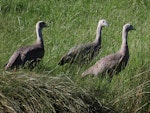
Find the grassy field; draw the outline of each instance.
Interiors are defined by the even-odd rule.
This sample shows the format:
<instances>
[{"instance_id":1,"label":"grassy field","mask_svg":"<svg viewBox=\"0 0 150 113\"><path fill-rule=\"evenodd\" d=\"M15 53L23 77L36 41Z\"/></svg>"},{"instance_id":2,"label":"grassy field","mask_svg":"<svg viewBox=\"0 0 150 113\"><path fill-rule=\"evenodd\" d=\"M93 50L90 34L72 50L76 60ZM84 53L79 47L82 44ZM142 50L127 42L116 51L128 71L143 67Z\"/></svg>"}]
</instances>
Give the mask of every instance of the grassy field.
<instances>
[{"instance_id":1,"label":"grassy field","mask_svg":"<svg viewBox=\"0 0 150 113\"><path fill-rule=\"evenodd\" d=\"M86 92L92 95L102 103L102 104L107 106L119 113L146 113L150 112L150 31L149 33L150 25L150 0L130 0L126 1L114 0L96 0L92 1L88 0L75 0L77 1L69 0L36 0L32 1L22 0L0 0L0 25L1 23L0 31L1 35L0 36L1 41L0 44L0 75L1 73L0 81L1 97L14 97L14 93L6 90L16 86L15 81L19 84L24 85L24 79L18 79L19 76L25 75L37 79L42 83L48 83L46 87L49 88L49 81L56 77L65 77L71 80L77 91L81 89L86 90ZM81 79L81 73L102 57L115 52L119 50L121 43L122 26L127 23L131 23L136 29L136 31L129 32L128 38L128 42L130 54L130 58L126 69L117 75L114 76L111 83L108 82L108 77L104 78L99 77L95 78L88 77L84 79ZM14 51L21 46L33 44L36 40L35 27L36 22L40 20L45 21L49 27L43 29L43 35L45 47L45 55L42 61L34 70L30 71L25 69L21 69L16 72L4 72L4 66ZM100 19L106 19L109 24L109 27L105 27L102 32L102 51L91 63L81 68L79 66L75 65L71 67L69 65L59 66L57 64L61 57L72 47L78 44L94 41L97 24ZM47 112L50 107L43 111L40 112ZM74 87L67 84L65 87ZM6 84L9 88L2 86ZM45 98L45 105L47 105L46 100ZM41 99L38 103L43 102ZM17 89L13 88L15 92ZM3 102L1 98L1 105ZM45 79L46 77L50 79ZM77 109L78 107L73 108ZM75 103L71 105L77 104Z\"/></svg>"}]
</instances>

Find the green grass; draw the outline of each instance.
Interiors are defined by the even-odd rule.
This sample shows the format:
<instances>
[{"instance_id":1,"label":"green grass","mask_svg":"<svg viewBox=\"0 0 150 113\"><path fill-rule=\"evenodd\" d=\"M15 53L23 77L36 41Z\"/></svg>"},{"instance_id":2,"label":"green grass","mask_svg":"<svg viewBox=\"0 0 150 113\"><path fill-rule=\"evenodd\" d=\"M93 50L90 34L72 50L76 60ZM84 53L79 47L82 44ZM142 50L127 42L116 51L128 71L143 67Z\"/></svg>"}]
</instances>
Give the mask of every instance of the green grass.
<instances>
[{"instance_id":1,"label":"green grass","mask_svg":"<svg viewBox=\"0 0 150 113\"><path fill-rule=\"evenodd\" d=\"M42 20L46 22L50 27L43 29L43 35L46 53L41 63L31 72L27 70L19 70L16 74L19 72L26 74L30 73L42 80L39 76L56 77L65 76L70 78L77 86L87 90L98 98L100 102L106 105L112 107L116 111L120 113L147 113L150 108L150 95L149 97L150 91L150 47L150 35L149 31L150 25L150 0L139 1L141 0L130 0L126 1L112 0L94 0L93 2L89 0L75 0L77 1L69 0L50 0L29 1L23 0L0 0L0 21L1 25L0 30L1 34L0 37L1 41L0 48L0 75L5 77L6 73L3 68L4 64L6 64L9 58L15 50L21 46L33 44L36 40L35 29L35 25L37 21ZM121 38L122 26L128 22L132 24L136 29L136 31L129 32L128 39L129 48L130 54L130 58L126 69L117 75L114 76L111 83L108 82L108 78L103 78L99 77L94 79L90 77L83 79L80 77L82 72L93 64L102 57L115 52L119 50L121 43ZM94 40L95 36L96 29L98 21L103 18L107 20L110 26L103 29L102 34L102 52L89 64L80 69L77 65L70 67L67 65L61 67L56 65L58 62L64 53L65 53L72 47L78 44L90 42ZM1 95L7 96L7 91ZM2 78L2 82L9 82ZM2 84L1 87L3 89Z\"/></svg>"}]
</instances>

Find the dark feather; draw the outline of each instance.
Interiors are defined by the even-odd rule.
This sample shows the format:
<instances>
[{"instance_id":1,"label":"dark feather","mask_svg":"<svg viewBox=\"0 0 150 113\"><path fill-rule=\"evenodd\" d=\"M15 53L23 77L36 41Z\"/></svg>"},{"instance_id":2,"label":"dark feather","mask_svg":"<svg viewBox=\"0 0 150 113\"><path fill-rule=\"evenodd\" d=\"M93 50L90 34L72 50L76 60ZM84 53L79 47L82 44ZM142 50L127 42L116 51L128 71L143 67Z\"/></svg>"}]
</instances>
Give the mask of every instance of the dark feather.
<instances>
[{"instance_id":1,"label":"dark feather","mask_svg":"<svg viewBox=\"0 0 150 113\"><path fill-rule=\"evenodd\" d=\"M74 63L79 64L83 64L88 62L92 60L94 56L95 56L99 53L100 47L100 45L96 45L93 43L89 44L84 44L77 46L74 47L70 49L68 53L63 56L59 63L59 65L62 65L66 63L72 63L70 64Z\"/></svg>"},{"instance_id":2,"label":"dark feather","mask_svg":"<svg viewBox=\"0 0 150 113\"><path fill-rule=\"evenodd\" d=\"M44 54L44 48L39 45L33 45L31 46L27 46L19 48L18 50L14 52L5 68L7 70L8 68L12 68L20 66L24 66L26 62L27 63L28 61L28 64L29 62L28 67L33 67L32 64L37 62L39 60L43 58Z\"/></svg>"}]
</instances>

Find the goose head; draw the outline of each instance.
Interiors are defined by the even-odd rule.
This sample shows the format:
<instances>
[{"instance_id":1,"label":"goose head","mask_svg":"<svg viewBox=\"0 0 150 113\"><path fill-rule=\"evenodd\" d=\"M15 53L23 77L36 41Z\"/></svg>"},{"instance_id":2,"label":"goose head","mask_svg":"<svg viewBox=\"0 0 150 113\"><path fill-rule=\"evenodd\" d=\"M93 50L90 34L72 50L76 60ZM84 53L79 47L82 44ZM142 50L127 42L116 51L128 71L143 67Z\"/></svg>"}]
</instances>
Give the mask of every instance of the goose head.
<instances>
[{"instance_id":1,"label":"goose head","mask_svg":"<svg viewBox=\"0 0 150 113\"><path fill-rule=\"evenodd\" d=\"M130 24L128 23L124 25L123 28L124 30L128 32L128 31L133 30L137 30L134 28L135 27Z\"/></svg>"},{"instance_id":2,"label":"goose head","mask_svg":"<svg viewBox=\"0 0 150 113\"><path fill-rule=\"evenodd\" d=\"M38 21L36 25L36 27L41 29L48 26L47 25L44 21Z\"/></svg>"},{"instance_id":3,"label":"goose head","mask_svg":"<svg viewBox=\"0 0 150 113\"><path fill-rule=\"evenodd\" d=\"M104 19L100 20L99 21L98 26L103 26L101 27L108 26L108 24L106 20Z\"/></svg>"}]
</instances>

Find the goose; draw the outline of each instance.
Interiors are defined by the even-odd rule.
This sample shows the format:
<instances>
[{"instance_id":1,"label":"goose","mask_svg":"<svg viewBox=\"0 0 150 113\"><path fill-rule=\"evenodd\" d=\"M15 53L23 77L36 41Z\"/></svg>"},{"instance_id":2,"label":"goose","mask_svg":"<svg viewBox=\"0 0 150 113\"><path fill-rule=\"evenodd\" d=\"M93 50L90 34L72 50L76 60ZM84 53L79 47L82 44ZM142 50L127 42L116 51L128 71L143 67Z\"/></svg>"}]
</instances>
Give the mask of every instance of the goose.
<instances>
[{"instance_id":1,"label":"goose","mask_svg":"<svg viewBox=\"0 0 150 113\"><path fill-rule=\"evenodd\" d=\"M67 53L64 55L63 56L59 62L58 65L64 65L65 63L76 64L83 64L92 60L92 58L96 56L96 54L97 56L101 47L101 35L102 29L104 26L108 26L108 24L105 19L101 19L103 20L99 20L96 33L96 37L94 41L92 43L84 44L79 45L71 48L68 53Z\"/></svg>"},{"instance_id":2,"label":"goose","mask_svg":"<svg viewBox=\"0 0 150 113\"><path fill-rule=\"evenodd\" d=\"M112 80L113 75L118 73L123 69L126 67L129 57L129 52L127 40L128 32L131 30L135 30L135 28L130 24L128 23L123 26L122 35L122 42L121 47L119 51L113 54L111 54L102 58L98 61L92 66L90 68L83 72L81 76L84 77L88 75L92 75L97 76L100 74L104 75L108 74Z\"/></svg>"},{"instance_id":3,"label":"goose","mask_svg":"<svg viewBox=\"0 0 150 113\"><path fill-rule=\"evenodd\" d=\"M34 66L33 67L34 63L36 66L37 61L38 61L43 58L44 54L44 45L42 35L42 29L45 27L47 27L46 23L42 21L38 21L36 25L36 29L37 39L36 43L34 45L26 46L22 47L15 51L11 57L10 58L8 62L5 67L5 71L6 70L14 68L17 68L19 66L24 66L27 62L29 63L28 66L29 68L33 68Z\"/></svg>"}]
</instances>

